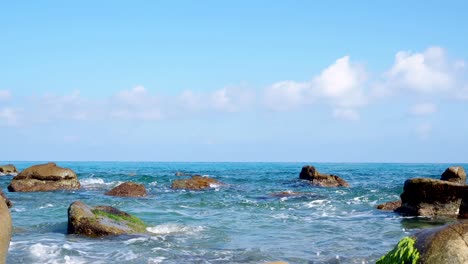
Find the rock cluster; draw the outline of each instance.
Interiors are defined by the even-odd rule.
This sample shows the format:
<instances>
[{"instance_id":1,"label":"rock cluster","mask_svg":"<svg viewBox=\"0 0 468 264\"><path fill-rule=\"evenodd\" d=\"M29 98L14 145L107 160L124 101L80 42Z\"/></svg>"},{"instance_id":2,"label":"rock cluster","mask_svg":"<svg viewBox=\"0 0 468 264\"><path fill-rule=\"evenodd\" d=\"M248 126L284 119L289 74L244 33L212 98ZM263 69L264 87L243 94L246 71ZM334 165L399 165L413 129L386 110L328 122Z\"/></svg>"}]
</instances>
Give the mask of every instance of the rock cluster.
<instances>
[{"instance_id":1,"label":"rock cluster","mask_svg":"<svg viewBox=\"0 0 468 264\"><path fill-rule=\"evenodd\" d=\"M68 169L59 167L54 163L49 163L32 166L24 170L16 176L13 179L8 188L9 191L14 192L35 192L61 190L75 190L80 188L80 184L76 175L71 169Z\"/></svg>"},{"instance_id":2,"label":"rock cluster","mask_svg":"<svg viewBox=\"0 0 468 264\"><path fill-rule=\"evenodd\" d=\"M8 203L2 194L0 197L0 263L5 263L12 234L12 222L9 209Z\"/></svg>"},{"instance_id":3,"label":"rock cluster","mask_svg":"<svg viewBox=\"0 0 468 264\"><path fill-rule=\"evenodd\" d=\"M304 166L301 171L299 175L300 180L301 179L310 181L310 183L317 186L326 187L349 187L349 184L343 179L338 176L329 174L323 174L319 172L318 171L314 166Z\"/></svg>"}]
</instances>

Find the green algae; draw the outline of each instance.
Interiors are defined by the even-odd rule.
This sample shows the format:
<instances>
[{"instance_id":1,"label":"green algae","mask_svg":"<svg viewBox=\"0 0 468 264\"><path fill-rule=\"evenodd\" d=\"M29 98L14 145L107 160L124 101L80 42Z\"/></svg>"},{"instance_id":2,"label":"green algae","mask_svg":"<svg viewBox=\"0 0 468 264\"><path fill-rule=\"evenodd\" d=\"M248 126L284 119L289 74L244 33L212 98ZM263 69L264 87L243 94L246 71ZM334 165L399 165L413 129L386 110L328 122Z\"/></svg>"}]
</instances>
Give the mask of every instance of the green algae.
<instances>
[{"instance_id":1,"label":"green algae","mask_svg":"<svg viewBox=\"0 0 468 264\"><path fill-rule=\"evenodd\" d=\"M377 264L417 264L420 256L418 250L414 247L415 241L412 237L406 237L401 239L394 249L393 249L385 255L380 258L376 263Z\"/></svg>"},{"instance_id":2,"label":"green algae","mask_svg":"<svg viewBox=\"0 0 468 264\"><path fill-rule=\"evenodd\" d=\"M147 226L146 225L142 220L134 216L126 214L120 214L122 215L110 213L97 209L95 209L91 211L97 216L99 216L111 219L119 223L124 223L137 232L143 232L145 231Z\"/></svg>"}]
</instances>

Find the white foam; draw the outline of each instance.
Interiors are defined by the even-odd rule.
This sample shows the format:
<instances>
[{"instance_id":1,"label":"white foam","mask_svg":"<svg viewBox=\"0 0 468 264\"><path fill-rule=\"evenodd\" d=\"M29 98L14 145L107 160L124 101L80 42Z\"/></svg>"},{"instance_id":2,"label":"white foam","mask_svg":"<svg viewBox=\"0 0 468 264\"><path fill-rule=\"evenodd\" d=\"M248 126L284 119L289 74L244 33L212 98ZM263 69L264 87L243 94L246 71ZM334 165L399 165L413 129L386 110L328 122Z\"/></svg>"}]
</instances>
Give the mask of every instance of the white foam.
<instances>
[{"instance_id":1,"label":"white foam","mask_svg":"<svg viewBox=\"0 0 468 264\"><path fill-rule=\"evenodd\" d=\"M55 205L49 203L43 206L40 206L39 209L49 208L54 206Z\"/></svg>"},{"instance_id":2,"label":"white foam","mask_svg":"<svg viewBox=\"0 0 468 264\"><path fill-rule=\"evenodd\" d=\"M195 227L186 226L178 224L161 224L163 225L158 225L153 227L149 227L148 226L147 231L157 235L181 234L193 234L199 232L203 230L203 227L199 226Z\"/></svg>"},{"instance_id":3,"label":"white foam","mask_svg":"<svg viewBox=\"0 0 468 264\"><path fill-rule=\"evenodd\" d=\"M92 189L107 188L111 186L116 186L122 183L121 181L105 182L104 179L100 178L86 178L88 179L84 179L80 180L80 184L81 184L83 188L88 189Z\"/></svg>"},{"instance_id":4,"label":"white foam","mask_svg":"<svg viewBox=\"0 0 468 264\"><path fill-rule=\"evenodd\" d=\"M29 247L29 251L33 258L39 260L34 262L36 263L59 264L83 264L87 263L85 260L79 257L66 255L61 256L62 249L71 249L71 245L67 244L63 244L61 248L58 244L46 245L41 243L37 243Z\"/></svg>"},{"instance_id":5,"label":"white foam","mask_svg":"<svg viewBox=\"0 0 468 264\"><path fill-rule=\"evenodd\" d=\"M11 207L11 211L16 212L23 212L27 210L23 207L19 207L15 206L12 208Z\"/></svg>"}]
</instances>

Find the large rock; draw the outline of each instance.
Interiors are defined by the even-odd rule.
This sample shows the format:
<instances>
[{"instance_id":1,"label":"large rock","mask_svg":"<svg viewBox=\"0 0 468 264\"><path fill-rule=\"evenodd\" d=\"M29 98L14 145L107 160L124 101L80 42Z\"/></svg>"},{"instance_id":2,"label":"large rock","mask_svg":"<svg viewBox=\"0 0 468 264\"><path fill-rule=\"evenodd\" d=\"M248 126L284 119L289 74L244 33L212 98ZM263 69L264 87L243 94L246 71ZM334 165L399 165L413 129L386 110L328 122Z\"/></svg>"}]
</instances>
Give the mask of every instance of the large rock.
<instances>
[{"instance_id":1,"label":"large rock","mask_svg":"<svg viewBox=\"0 0 468 264\"><path fill-rule=\"evenodd\" d=\"M310 181L313 185L324 187L349 187L349 184L343 179L338 176L334 175L327 174L323 174L317 171L314 166L304 166L301 171L299 175L300 180L301 179Z\"/></svg>"},{"instance_id":2,"label":"large rock","mask_svg":"<svg viewBox=\"0 0 468 264\"><path fill-rule=\"evenodd\" d=\"M463 186L453 182L424 178L414 178L405 181L404 187L404 191L401 195L402 205L398 208L395 211L404 215L433 217L437 216L450 217L457 217L461 208L463 199L468 191L468 186Z\"/></svg>"},{"instance_id":3,"label":"large rock","mask_svg":"<svg viewBox=\"0 0 468 264\"><path fill-rule=\"evenodd\" d=\"M18 173L17 168L15 166L11 164L6 164L8 165L1 165L0 168L0 175L13 175Z\"/></svg>"},{"instance_id":4,"label":"large rock","mask_svg":"<svg viewBox=\"0 0 468 264\"><path fill-rule=\"evenodd\" d=\"M422 230L410 237L403 238L394 249L380 259L376 264L395 263L413 263L436 264L444 263L457 264L461 264L468 263L468 222L464 221L446 225L441 227Z\"/></svg>"},{"instance_id":5,"label":"large rock","mask_svg":"<svg viewBox=\"0 0 468 264\"><path fill-rule=\"evenodd\" d=\"M197 190L201 190L209 188L213 188L214 186L222 184L220 182L212 178L211 178L204 176L196 175L188 179L178 179L173 181L171 188L174 189L178 189Z\"/></svg>"},{"instance_id":6,"label":"large rock","mask_svg":"<svg viewBox=\"0 0 468 264\"><path fill-rule=\"evenodd\" d=\"M77 234L92 237L98 237L112 235L117 235L139 233L146 233L146 226L143 221L136 217L110 206L97 206L92 208L79 201L75 201L70 206L68 210L68 234Z\"/></svg>"},{"instance_id":7,"label":"large rock","mask_svg":"<svg viewBox=\"0 0 468 264\"><path fill-rule=\"evenodd\" d=\"M465 171L463 167L458 166L456 167L451 167L447 168L443 174L441 176L441 180L449 181L463 185L467 184L466 183L466 175Z\"/></svg>"},{"instance_id":8,"label":"large rock","mask_svg":"<svg viewBox=\"0 0 468 264\"><path fill-rule=\"evenodd\" d=\"M7 205L9 207L7 208L11 208L13 205L13 204L6 196L3 192L3 191L0 190L0 201L3 197L3 199Z\"/></svg>"},{"instance_id":9,"label":"large rock","mask_svg":"<svg viewBox=\"0 0 468 264\"><path fill-rule=\"evenodd\" d=\"M131 182L126 182L117 186L104 194L107 195L111 196L128 197L143 197L147 195L147 193L144 185L142 184L135 183Z\"/></svg>"},{"instance_id":10,"label":"large rock","mask_svg":"<svg viewBox=\"0 0 468 264\"><path fill-rule=\"evenodd\" d=\"M16 176L13 179L8 188L9 191L16 192L32 192L43 191L66 190L74 190L80 188L80 184L75 173L70 169L58 167L55 163L49 163L32 166L24 170Z\"/></svg>"},{"instance_id":11,"label":"large rock","mask_svg":"<svg viewBox=\"0 0 468 264\"><path fill-rule=\"evenodd\" d=\"M2 197L4 196L0 196L0 264L4 264L6 262L6 258L12 234L12 223L9 209L6 200Z\"/></svg>"}]
</instances>

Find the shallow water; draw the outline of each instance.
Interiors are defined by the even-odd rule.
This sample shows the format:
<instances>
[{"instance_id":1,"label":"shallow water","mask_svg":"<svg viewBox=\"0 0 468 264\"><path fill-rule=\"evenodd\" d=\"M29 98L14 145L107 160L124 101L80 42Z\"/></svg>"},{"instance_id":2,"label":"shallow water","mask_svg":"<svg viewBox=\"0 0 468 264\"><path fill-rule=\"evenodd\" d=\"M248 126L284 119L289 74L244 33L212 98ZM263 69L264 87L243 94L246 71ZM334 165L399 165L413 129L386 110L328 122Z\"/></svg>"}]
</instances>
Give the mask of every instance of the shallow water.
<instances>
[{"instance_id":1,"label":"shallow water","mask_svg":"<svg viewBox=\"0 0 468 264\"><path fill-rule=\"evenodd\" d=\"M399 239L423 227L439 225L445 222L419 218L403 218L391 212L384 212L373 209L377 204L399 198L405 180L414 177L439 178L441 173L451 164L360 164L322 163L314 164L320 172L338 174L350 183L351 188L317 188L297 179L303 163L155 163L133 162L58 162L59 166L69 167L77 173L83 189L69 192L62 191L41 193L10 193L5 189L11 180L12 176L0 176L0 187L15 204L11 211L15 229L8 257L7 263L260 263L278 260L294 263L373 263L382 255L394 246ZM152 235L136 235L94 239L66 234L68 205L78 199L89 205L111 205L139 217L146 222ZM210 190L196 192L170 189L171 181L181 178L174 175L176 171L208 175L227 184ZM144 183L150 195L144 198L122 198L105 196L104 192L124 181ZM306 192L302 197L272 197L272 193L282 191ZM20 170L39 162L13 162Z\"/></svg>"}]
</instances>

